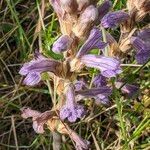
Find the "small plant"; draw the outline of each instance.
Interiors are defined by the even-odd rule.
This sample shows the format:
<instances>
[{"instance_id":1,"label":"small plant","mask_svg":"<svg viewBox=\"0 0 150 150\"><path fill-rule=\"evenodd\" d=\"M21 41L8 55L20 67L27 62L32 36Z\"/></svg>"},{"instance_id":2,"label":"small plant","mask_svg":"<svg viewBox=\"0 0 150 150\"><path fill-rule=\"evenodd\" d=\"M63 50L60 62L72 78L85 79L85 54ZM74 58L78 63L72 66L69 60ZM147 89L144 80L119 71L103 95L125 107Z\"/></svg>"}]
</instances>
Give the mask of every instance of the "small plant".
<instances>
[{"instance_id":1,"label":"small plant","mask_svg":"<svg viewBox=\"0 0 150 150\"><path fill-rule=\"evenodd\" d=\"M84 0L51 0L50 3L57 15L59 22L62 35L53 43L52 52L62 55L64 59L56 60L52 58L48 58L38 51L35 51L33 60L24 64L19 73L24 76L23 84L30 86L34 86L43 80L43 76L46 76L46 81L51 95L51 99L53 103L53 107L49 110L45 112L40 112L27 107L21 109L23 118L32 117L34 130L38 133L44 133L44 125L47 125L47 127L50 131L68 135L75 142L75 146L77 150L89 149L90 145L90 141L84 140L74 131L68 125L79 120L88 120L87 117L90 111L87 106L86 102L91 100L93 102L97 105L105 105L106 107L111 104L110 98L114 94L119 97L118 91L121 90L123 94L131 98L137 94L139 89L137 85L130 84L125 81L122 75L123 70L122 65L123 61L126 57L127 53L131 53L134 48L136 62L140 64L144 64L148 62L150 58L150 28L147 26L140 28L137 25L150 11L149 7L150 1L142 0L144 1L133 0L127 0L127 11L120 10L118 11L112 11L112 5L111 1L107 0L100 4L96 1ZM106 29L114 29L120 27L119 39L117 42L115 39ZM82 74L83 72L89 74L90 71L92 75L88 77L88 81ZM119 100L115 100L118 107L118 110L121 114L121 108ZM123 128L122 127L122 132L125 139L128 137ZM127 138L126 146L128 145L128 140ZM121 125L123 126L123 120Z\"/></svg>"}]
</instances>

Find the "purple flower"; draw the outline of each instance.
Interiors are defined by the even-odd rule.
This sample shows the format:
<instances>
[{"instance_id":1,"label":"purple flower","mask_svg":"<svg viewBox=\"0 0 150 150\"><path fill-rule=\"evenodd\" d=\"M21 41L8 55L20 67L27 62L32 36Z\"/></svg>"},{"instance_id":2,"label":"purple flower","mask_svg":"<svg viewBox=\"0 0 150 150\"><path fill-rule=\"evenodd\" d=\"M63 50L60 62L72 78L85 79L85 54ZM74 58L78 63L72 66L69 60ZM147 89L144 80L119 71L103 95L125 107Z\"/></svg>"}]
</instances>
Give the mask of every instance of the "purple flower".
<instances>
[{"instance_id":1,"label":"purple flower","mask_svg":"<svg viewBox=\"0 0 150 150\"><path fill-rule=\"evenodd\" d=\"M88 67L90 67L95 68L100 70L102 75L109 78L111 77L115 77L116 75L121 73L122 72L120 67L120 63L117 59L109 57L101 56L94 55L90 54L86 55L85 55L81 58L81 62L84 64Z\"/></svg>"},{"instance_id":2,"label":"purple flower","mask_svg":"<svg viewBox=\"0 0 150 150\"><path fill-rule=\"evenodd\" d=\"M67 85L66 89L67 87L67 89L65 93L66 97L66 102L64 106L60 109L60 118L63 120L67 118L70 122L74 122L78 119L76 118L81 118L83 116L84 112L84 110L82 106L77 104L75 99L75 95L74 86L72 84L68 84L70 85Z\"/></svg>"},{"instance_id":3,"label":"purple flower","mask_svg":"<svg viewBox=\"0 0 150 150\"><path fill-rule=\"evenodd\" d=\"M32 86L38 84L40 82L41 78L40 74L44 72L53 72L54 74L58 72L58 69L61 65L61 63L57 61L46 58L43 56L39 54L38 53L37 58L34 59L29 62L24 64L22 68L20 69L19 73L24 76L26 76L23 82L26 85Z\"/></svg>"},{"instance_id":4,"label":"purple flower","mask_svg":"<svg viewBox=\"0 0 150 150\"><path fill-rule=\"evenodd\" d=\"M83 81L76 81L74 85L75 87L75 91L77 91L82 90L86 88L86 83Z\"/></svg>"},{"instance_id":5,"label":"purple flower","mask_svg":"<svg viewBox=\"0 0 150 150\"><path fill-rule=\"evenodd\" d=\"M86 140L83 139L73 131L72 131L70 135L70 138L75 142L76 146L76 150L85 150L89 149L89 146L90 142Z\"/></svg>"},{"instance_id":6,"label":"purple flower","mask_svg":"<svg viewBox=\"0 0 150 150\"><path fill-rule=\"evenodd\" d=\"M141 64L146 63L150 58L150 43L149 42L145 42L141 39L138 37L132 37L131 40L131 42L133 46L136 50L136 56L135 57L138 63Z\"/></svg>"},{"instance_id":7,"label":"purple flower","mask_svg":"<svg viewBox=\"0 0 150 150\"><path fill-rule=\"evenodd\" d=\"M96 85L94 86L98 88L99 87L106 86L107 85L106 80L106 78L100 74L99 74L96 76L95 77L93 81L93 84Z\"/></svg>"},{"instance_id":8,"label":"purple flower","mask_svg":"<svg viewBox=\"0 0 150 150\"><path fill-rule=\"evenodd\" d=\"M107 43L102 42L102 35L101 30L100 32L98 28L93 28L90 33L89 37L88 38L79 50L76 56L78 58L88 53L90 50L95 49L104 49L106 47Z\"/></svg>"},{"instance_id":9,"label":"purple flower","mask_svg":"<svg viewBox=\"0 0 150 150\"><path fill-rule=\"evenodd\" d=\"M105 86L101 87L89 89L84 90L76 91L76 97L77 101L80 101L81 99L90 98L94 98L96 103L108 104L109 102L108 96L109 97L111 95L112 91L109 87Z\"/></svg>"},{"instance_id":10,"label":"purple flower","mask_svg":"<svg viewBox=\"0 0 150 150\"><path fill-rule=\"evenodd\" d=\"M52 117L52 112L48 111L47 111L43 113L39 112L40 111L33 110L29 108L23 107L21 110L22 114L21 116L26 119L30 117L32 117L33 125L33 129L38 133L44 133L44 123L45 125L48 120L49 119Z\"/></svg>"},{"instance_id":11,"label":"purple flower","mask_svg":"<svg viewBox=\"0 0 150 150\"><path fill-rule=\"evenodd\" d=\"M70 47L73 40L67 35L63 35L59 37L54 43L52 49L53 52L57 53L61 53L68 50Z\"/></svg>"},{"instance_id":12,"label":"purple flower","mask_svg":"<svg viewBox=\"0 0 150 150\"><path fill-rule=\"evenodd\" d=\"M139 86L130 84L125 84L121 89L122 93L129 95L127 96L131 98L138 93L139 89ZM118 90L123 84L123 82L115 82L115 85Z\"/></svg>"},{"instance_id":13,"label":"purple flower","mask_svg":"<svg viewBox=\"0 0 150 150\"><path fill-rule=\"evenodd\" d=\"M98 8L98 14L99 14L97 22L99 24L101 20L109 11L112 6L112 2L108 0L105 0Z\"/></svg>"},{"instance_id":14,"label":"purple flower","mask_svg":"<svg viewBox=\"0 0 150 150\"><path fill-rule=\"evenodd\" d=\"M150 42L150 28L147 28L142 30L138 33L138 37L144 41L146 42Z\"/></svg>"},{"instance_id":15,"label":"purple flower","mask_svg":"<svg viewBox=\"0 0 150 150\"><path fill-rule=\"evenodd\" d=\"M122 11L117 11L113 12L110 12L105 15L102 19L101 21L101 25L105 28L113 28L117 26L128 19L129 19L129 15L126 13Z\"/></svg>"}]
</instances>

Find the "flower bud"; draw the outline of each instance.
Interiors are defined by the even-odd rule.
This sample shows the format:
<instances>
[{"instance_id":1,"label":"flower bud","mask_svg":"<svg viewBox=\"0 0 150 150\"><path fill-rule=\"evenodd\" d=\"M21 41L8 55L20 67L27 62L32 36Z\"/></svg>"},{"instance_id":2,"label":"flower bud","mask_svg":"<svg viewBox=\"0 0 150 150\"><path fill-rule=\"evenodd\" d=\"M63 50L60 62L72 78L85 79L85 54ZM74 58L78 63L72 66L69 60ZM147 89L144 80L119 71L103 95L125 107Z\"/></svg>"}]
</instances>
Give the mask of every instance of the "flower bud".
<instances>
[{"instance_id":1,"label":"flower bud","mask_svg":"<svg viewBox=\"0 0 150 150\"><path fill-rule=\"evenodd\" d=\"M62 7L66 12L71 14L76 12L78 6L76 0L60 0L60 3Z\"/></svg>"},{"instance_id":2,"label":"flower bud","mask_svg":"<svg viewBox=\"0 0 150 150\"><path fill-rule=\"evenodd\" d=\"M98 17L98 12L97 8L93 5L89 5L91 6L88 6L80 16L77 22L77 23L73 29L74 34L79 38L82 38L86 36L84 35L87 35L94 23Z\"/></svg>"},{"instance_id":3,"label":"flower bud","mask_svg":"<svg viewBox=\"0 0 150 150\"><path fill-rule=\"evenodd\" d=\"M54 43L52 49L53 52L57 53L61 53L68 50L70 47L73 40L67 35L63 35L59 37Z\"/></svg>"},{"instance_id":4,"label":"flower bud","mask_svg":"<svg viewBox=\"0 0 150 150\"><path fill-rule=\"evenodd\" d=\"M117 26L123 22L129 19L129 15L126 13L122 11L117 11L113 12L110 12L105 15L102 19L101 21L101 25L105 28L113 28Z\"/></svg>"},{"instance_id":5,"label":"flower bud","mask_svg":"<svg viewBox=\"0 0 150 150\"><path fill-rule=\"evenodd\" d=\"M101 20L109 11L112 6L112 2L108 0L105 0L98 8L98 19L97 24L99 24Z\"/></svg>"},{"instance_id":6,"label":"flower bud","mask_svg":"<svg viewBox=\"0 0 150 150\"><path fill-rule=\"evenodd\" d=\"M82 10L90 4L90 0L77 0L78 7L78 11L81 11Z\"/></svg>"}]
</instances>

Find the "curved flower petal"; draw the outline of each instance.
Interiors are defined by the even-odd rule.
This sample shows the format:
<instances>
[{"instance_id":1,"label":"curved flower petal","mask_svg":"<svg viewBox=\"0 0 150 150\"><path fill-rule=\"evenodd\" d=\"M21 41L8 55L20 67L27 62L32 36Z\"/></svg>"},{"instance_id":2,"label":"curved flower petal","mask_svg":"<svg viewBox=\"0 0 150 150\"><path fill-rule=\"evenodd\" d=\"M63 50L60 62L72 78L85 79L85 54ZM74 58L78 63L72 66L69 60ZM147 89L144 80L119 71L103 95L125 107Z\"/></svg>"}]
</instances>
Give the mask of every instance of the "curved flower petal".
<instances>
[{"instance_id":1,"label":"curved flower petal","mask_svg":"<svg viewBox=\"0 0 150 150\"><path fill-rule=\"evenodd\" d=\"M105 28L113 28L117 26L128 19L129 19L129 15L126 13L122 11L117 11L113 12L110 12L105 15L102 19L101 21L101 25Z\"/></svg>"},{"instance_id":2,"label":"curved flower petal","mask_svg":"<svg viewBox=\"0 0 150 150\"><path fill-rule=\"evenodd\" d=\"M80 101L81 99L90 98L94 98L96 103L109 104L109 99L107 98L111 95L112 91L109 87L105 86L104 87L94 88L85 90L81 90L76 92L76 97L77 101Z\"/></svg>"},{"instance_id":3,"label":"curved flower petal","mask_svg":"<svg viewBox=\"0 0 150 150\"><path fill-rule=\"evenodd\" d=\"M117 59L109 57L101 56L94 55L90 54L86 55L85 54L82 58L81 56L81 62L87 66L88 67L90 67L95 68L100 70L102 75L109 78L110 77L115 77L116 75L121 73L122 72L120 67L120 63Z\"/></svg>"},{"instance_id":4,"label":"curved flower petal","mask_svg":"<svg viewBox=\"0 0 150 150\"><path fill-rule=\"evenodd\" d=\"M31 86L33 86L39 83L41 79L40 73L35 73L33 72L32 74L32 72L28 74L27 75L23 81L23 84Z\"/></svg>"},{"instance_id":5,"label":"curved flower petal","mask_svg":"<svg viewBox=\"0 0 150 150\"><path fill-rule=\"evenodd\" d=\"M45 125L48 120L49 119L52 117L52 113L54 113L50 111L46 111L43 113L39 112L35 110L33 110L29 108L24 107L24 108L21 109L22 113L22 114L21 116L26 119L30 117L32 117L33 125L33 129L38 133L44 133L44 123Z\"/></svg>"},{"instance_id":6,"label":"curved flower petal","mask_svg":"<svg viewBox=\"0 0 150 150\"><path fill-rule=\"evenodd\" d=\"M54 74L58 74L59 70L58 68L60 68L61 64L60 62L46 58L45 57L40 55L41 56L39 56L35 59L34 59L29 62L24 64L22 68L20 69L19 73L22 75L26 76L26 77L23 82L24 84L29 85L33 85L38 84L41 79L40 74L44 72L53 72Z\"/></svg>"},{"instance_id":7,"label":"curved flower petal","mask_svg":"<svg viewBox=\"0 0 150 150\"><path fill-rule=\"evenodd\" d=\"M104 43L102 40L102 32L97 28L93 28L90 33L89 37L88 38L79 50L76 56L78 58L88 53L90 50L98 48L99 49L104 49L106 47L107 43Z\"/></svg>"},{"instance_id":8,"label":"curved flower petal","mask_svg":"<svg viewBox=\"0 0 150 150\"><path fill-rule=\"evenodd\" d=\"M52 49L53 52L57 53L61 53L68 50L70 47L73 40L67 35L63 35L57 39L54 43Z\"/></svg>"},{"instance_id":9,"label":"curved flower petal","mask_svg":"<svg viewBox=\"0 0 150 150\"><path fill-rule=\"evenodd\" d=\"M65 93L66 97L66 102L64 106L60 109L60 118L63 120L67 118L70 122L74 122L78 119L76 118L81 118L83 116L84 112L84 110L82 106L77 104L75 99L75 95L74 86L72 84L68 84L70 85L67 85L66 89L67 89Z\"/></svg>"}]
</instances>

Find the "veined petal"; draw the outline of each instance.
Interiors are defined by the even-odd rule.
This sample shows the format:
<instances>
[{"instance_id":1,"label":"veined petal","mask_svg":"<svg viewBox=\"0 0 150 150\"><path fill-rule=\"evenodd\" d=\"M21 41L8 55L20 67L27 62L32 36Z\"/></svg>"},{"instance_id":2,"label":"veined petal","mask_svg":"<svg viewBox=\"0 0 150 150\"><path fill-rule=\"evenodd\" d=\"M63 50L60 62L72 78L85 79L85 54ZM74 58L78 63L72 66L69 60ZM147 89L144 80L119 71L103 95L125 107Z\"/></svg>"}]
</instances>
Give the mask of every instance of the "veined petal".
<instances>
[{"instance_id":1,"label":"veined petal","mask_svg":"<svg viewBox=\"0 0 150 150\"><path fill-rule=\"evenodd\" d=\"M81 90L76 92L76 98L79 102L81 99L90 98L94 98L96 103L98 104L100 103L105 104L109 104L109 99L107 98L111 95L112 91L109 87L105 86L101 87L95 88L85 90Z\"/></svg>"},{"instance_id":2,"label":"veined petal","mask_svg":"<svg viewBox=\"0 0 150 150\"><path fill-rule=\"evenodd\" d=\"M57 39L54 43L52 49L53 52L57 53L61 53L68 50L70 47L73 40L67 35L63 35Z\"/></svg>"},{"instance_id":3,"label":"veined petal","mask_svg":"<svg viewBox=\"0 0 150 150\"><path fill-rule=\"evenodd\" d=\"M112 2L109 0L105 0L98 8L98 14L99 14L97 23L99 24L101 20L109 11L112 6Z\"/></svg>"},{"instance_id":4,"label":"veined petal","mask_svg":"<svg viewBox=\"0 0 150 150\"><path fill-rule=\"evenodd\" d=\"M138 35L139 38L146 42L150 42L150 28L146 28L148 29L144 29L139 32Z\"/></svg>"},{"instance_id":5,"label":"veined petal","mask_svg":"<svg viewBox=\"0 0 150 150\"><path fill-rule=\"evenodd\" d=\"M43 57L45 56L39 55L41 56L37 56L37 58L32 60L29 62L24 64L22 68L20 69L19 73L24 76L26 76L26 77L23 82L27 85L34 85L38 83L41 79L40 74L44 72L53 72L54 74L58 74L59 70L58 68L60 68L61 64L60 62L46 58Z\"/></svg>"},{"instance_id":6,"label":"veined petal","mask_svg":"<svg viewBox=\"0 0 150 150\"><path fill-rule=\"evenodd\" d=\"M90 89L77 91L76 94L77 95L83 96L85 98L90 98L95 97L95 96L100 94L104 95L108 95L109 96L112 92L112 91L109 87L105 86L97 88L92 88Z\"/></svg>"},{"instance_id":7,"label":"veined petal","mask_svg":"<svg viewBox=\"0 0 150 150\"><path fill-rule=\"evenodd\" d=\"M61 0L50 0L50 2L52 6L53 7L55 12L57 13L58 17L63 17L65 12L64 11L61 6L60 1Z\"/></svg>"},{"instance_id":8,"label":"veined petal","mask_svg":"<svg viewBox=\"0 0 150 150\"><path fill-rule=\"evenodd\" d=\"M110 77L115 77L116 75L121 73L122 72L120 67L120 63L117 59L109 57L95 55L89 54L87 55L83 55L85 56L81 57L81 62L87 66L88 67L90 67L95 68L100 70L102 75L109 78Z\"/></svg>"},{"instance_id":9,"label":"veined petal","mask_svg":"<svg viewBox=\"0 0 150 150\"><path fill-rule=\"evenodd\" d=\"M64 106L60 109L60 118L63 120L67 118L70 122L75 122L77 119L82 117L84 113L84 109L83 106L77 104L75 98L75 93L73 84L70 84L66 86L66 90L65 92L66 98L66 102Z\"/></svg>"},{"instance_id":10,"label":"veined petal","mask_svg":"<svg viewBox=\"0 0 150 150\"><path fill-rule=\"evenodd\" d=\"M28 74L27 75L23 81L24 84L26 85L33 86L39 83L41 79L40 73L35 73L33 72L32 74L32 72Z\"/></svg>"},{"instance_id":11,"label":"veined petal","mask_svg":"<svg viewBox=\"0 0 150 150\"><path fill-rule=\"evenodd\" d=\"M150 44L147 42L145 42L138 37L132 37L131 40L131 42L133 46L136 50L136 56L135 57L138 63L141 64L145 63L146 62L150 59Z\"/></svg>"},{"instance_id":12,"label":"veined petal","mask_svg":"<svg viewBox=\"0 0 150 150\"><path fill-rule=\"evenodd\" d=\"M96 85L94 86L98 88L99 87L106 86L107 85L106 78L100 74L99 74L96 76L95 77L93 81L93 84Z\"/></svg>"},{"instance_id":13,"label":"veined petal","mask_svg":"<svg viewBox=\"0 0 150 150\"><path fill-rule=\"evenodd\" d=\"M75 87L75 91L78 91L86 88L86 83L83 81L76 81L74 85Z\"/></svg>"},{"instance_id":14,"label":"veined petal","mask_svg":"<svg viewBox=\"0 0 150 150\"><path fill-rule=\"evenodd\" d=\"M129 15L126 13L122 11L117 11L113 12L110 12L105 15L102 19L101 21L101 25L105 28L113 28L117 26L128 19L129 19Z\"/></svg>"},{"instance_id":15,"label":"veined petal","mask_svg":"<svg viewBox=\"0 0 150 150\"><path fill-rule=\"evenodd\" d=\"M107 43L104 43L102 40L102 35L101 31L97 28L93 28L90 33L89 37L88 38L79 50L76 56L78 58L88 53L90 50L98 48L99 49L104 49L106 47Z\"/></svg>"},{"instance_id":16,"label":"veined petal","mask_svg":"<svg viewBox=\"0 0 150 150\"><path fill-rule=\"evenodd\" d=\"M33 129L38 133L44 133L44 123L45 125L48 120L49 119L52 117L53 112L49 111L45 111L44 113L38 112L40 111L33 110L29 108L24 107L24 108L21 109L22 113L22 117L26 119L30 117L32 118L33 124Z\"/></svg>"}]
</instances>

